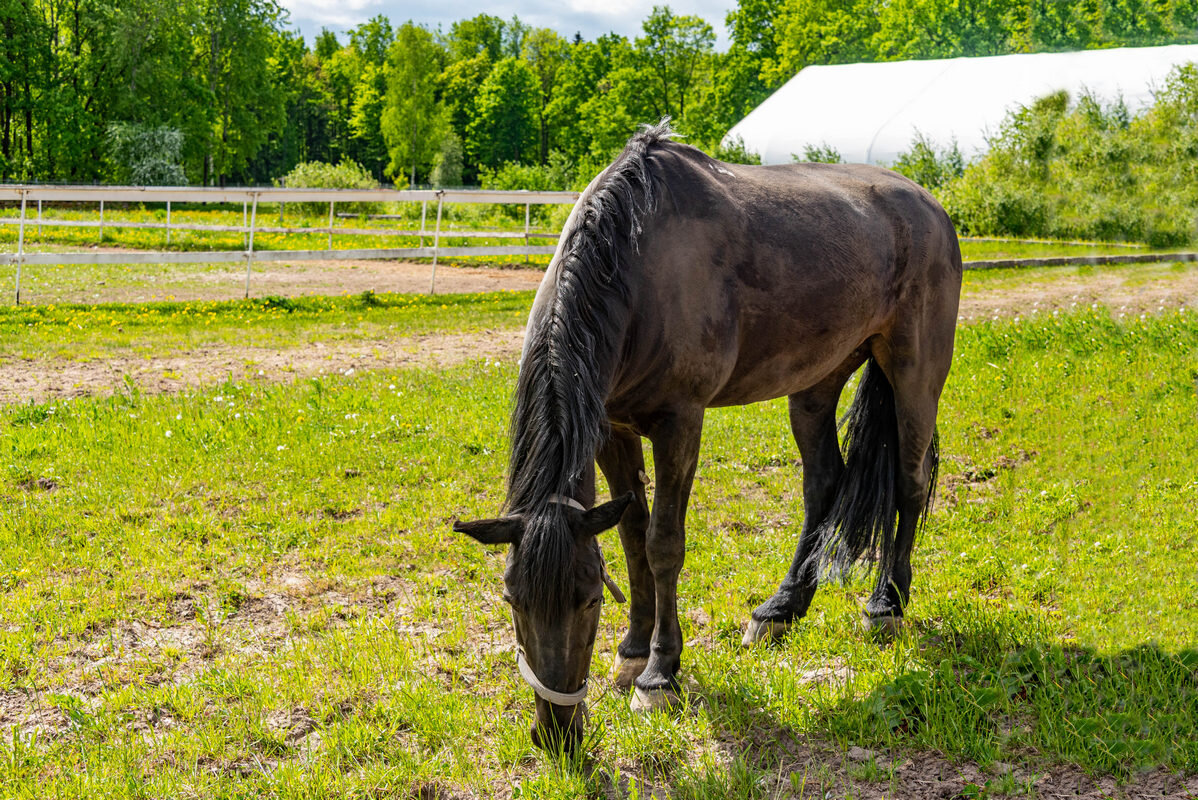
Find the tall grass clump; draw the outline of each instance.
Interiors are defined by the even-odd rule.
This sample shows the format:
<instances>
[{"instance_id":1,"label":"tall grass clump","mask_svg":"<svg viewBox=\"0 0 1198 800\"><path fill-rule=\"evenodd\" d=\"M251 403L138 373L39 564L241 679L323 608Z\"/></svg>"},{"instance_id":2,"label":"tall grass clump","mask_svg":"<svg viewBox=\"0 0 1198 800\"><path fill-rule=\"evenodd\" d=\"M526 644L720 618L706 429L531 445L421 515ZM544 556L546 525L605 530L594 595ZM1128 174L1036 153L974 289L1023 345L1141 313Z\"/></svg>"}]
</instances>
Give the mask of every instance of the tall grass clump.
<instances>
[{"instance_id":1,"label":"tall grass clump","mask_svg":"<svg viewBox=\"0 0 1198 800\"><path fill-rule=\"evenodd\" d=\"M1175 69L1157 95L1153 107L1134 117L1120 99L1107 104L1088 94L1072 99L1064 92L1050 94L1010 114L990 143L989 152L936 192L962 234L1001 235L1139 241L1162 248L1189 245L1198 240L1198 186L1194 183L1198 151L1198 67L1192 64Z\"/></svg>"}]
</instances>

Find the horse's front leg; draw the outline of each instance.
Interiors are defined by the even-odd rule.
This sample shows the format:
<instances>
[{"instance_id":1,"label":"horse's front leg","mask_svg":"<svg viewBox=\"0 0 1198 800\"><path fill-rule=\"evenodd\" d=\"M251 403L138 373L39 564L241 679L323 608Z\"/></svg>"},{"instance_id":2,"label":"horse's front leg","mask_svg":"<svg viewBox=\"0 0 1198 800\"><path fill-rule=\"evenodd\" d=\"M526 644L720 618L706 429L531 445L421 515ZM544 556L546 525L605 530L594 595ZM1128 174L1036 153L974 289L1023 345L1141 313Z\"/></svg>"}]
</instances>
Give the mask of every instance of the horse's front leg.
<instances>
[{"instance_id":1,"label":"horse's front leg","mask_svg":"<svg viewBox=\"0 0 1198 800\"><path fill-rule=\"evenodd\" d=\"M685 553L685 514L698 458L704 410L699 408L671 415L658 421L650 430L649 437L653 444L656 485L654 501L646 542L646 556L653 579L655 592L655 621L648 661L644 670L635 680L634 710L647 710L671 705L677 701L677 677L683 644L677 609L677 584Z\"/></svg>"},{"instance_id":2,"label":"horse's front leg","mask_svg":"<svg viewBox=\"0 0 1198 800\"><path fill-rule=\"evenodd\" d=\"M636 498L628 507L617 527L628 567L630 595L629 629L617 649L613 679L619 688L628 689L647 664L655 621L655 585L646 554L646 535L649 524L649 511L644 482L645 468L642 444L639 435L614 428L597 455L598 463L608 482L613 499L632 492Z\"/></svg>"}]
</instances>

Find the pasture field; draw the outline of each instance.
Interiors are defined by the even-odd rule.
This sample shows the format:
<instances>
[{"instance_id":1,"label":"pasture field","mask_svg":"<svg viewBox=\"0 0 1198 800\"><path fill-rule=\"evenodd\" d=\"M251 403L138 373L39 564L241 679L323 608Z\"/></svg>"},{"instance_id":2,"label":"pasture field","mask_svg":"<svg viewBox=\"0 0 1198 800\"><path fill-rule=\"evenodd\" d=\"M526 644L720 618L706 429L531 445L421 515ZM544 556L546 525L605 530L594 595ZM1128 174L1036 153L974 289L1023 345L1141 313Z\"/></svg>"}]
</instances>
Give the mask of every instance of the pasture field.
<instances>
[{"instance_id":1,"label":"pasture field","mask_svg":"<svg viewBox=\"0 0 1198 800\"><path fill-rule=\"evenodd\" d=\"M225 251L246 249L245 233L173 229L168 244L166 230L111 227L114 222L166 223L165 207L125 204L106 208L104 239L96 228L37 226L35 210L26 212L25 246L35 249L63 248L74 250L99 244L137 250ZM344 232L357 229L418 231L421 226L421 209L418 203L380 204L378 211L391 215L395 219L374 219L364 216L334 218L335 248L408 247L431 244L436 212L425 219L426 236L367 235ZM1063 255L1150 253L1148 246L1100 242L1027 241L1015 239L963 239L961 245L965 259L1023 258ZM256 221L257 227L311 228L311 232L280 233L256 232L255 250L325 249L328 245L327 230L329 222L326 210L312 213L288 203L281 215L276 204L260 206ZM449 204L444 207L441 245L503 244L504 240L455 238L453 233L489 231L513 233L524 232L524 207L517 205L483 205ZM173 225L187 224L233 226L248 225L248 219L239 208L176 204L170 219ZM532 206L530 220L532 232L557 231L563 226L570 206ZM66 204L44 208L43 219L99 222L98 209ZM0 225L0 253L15 250L19 230L15 224ZM0 208L0 216L11 219L19 218L19 208ZM534 263L547 264L548 256L533 257ZM541 238L534 241L549 244L554 240Z\"/></svg>"},{"instance_id":2,"label":"pasture field","mask_svg":"<svg viewBox=\"0 0 1198 800\"><path fill-rule=\"evenodd\" d=\"M939 420L943 460L935 510L916 548L912 606L903 632L891 642L868 639L858 621L870 585L863 576L821 589L806 620L781 645L745 651L738 644L750 610L772 592L785 569L802 519L797 459L782 401L710 412L688 523L688 556L680 587L687 705L676 713L637 717L606 679L626 609L608 604L596 648L587 757L573 760L543 755L528 740L533 695L515 672L511 626L499 597L503 553L450 533L451 520L495 514L500 505L514 359L467 358L442 369L379 370L274 383L238 379L155 396L128 382L111 395L0 406L0 794L13 797L646 797L709 798L1171 796L1198 794L1198 358L1198 312L1184 306L1141 315L1079 305L1039 313L1030 302L1010 313L964 320ZM0 351L40 360L100 359L133 348L152 356L251 331L299 350L310 335L379 337L469 327L517 330L532 295L525 293L428 300L385 296L225 303L61 308L0 314ZM989 273L967 277L968 298L1014 277ZM619 582L626 585L622 553L611 533L605 551ZM1191 276L1165 266L1152 281Z\"/></svg>"}]
</instances>

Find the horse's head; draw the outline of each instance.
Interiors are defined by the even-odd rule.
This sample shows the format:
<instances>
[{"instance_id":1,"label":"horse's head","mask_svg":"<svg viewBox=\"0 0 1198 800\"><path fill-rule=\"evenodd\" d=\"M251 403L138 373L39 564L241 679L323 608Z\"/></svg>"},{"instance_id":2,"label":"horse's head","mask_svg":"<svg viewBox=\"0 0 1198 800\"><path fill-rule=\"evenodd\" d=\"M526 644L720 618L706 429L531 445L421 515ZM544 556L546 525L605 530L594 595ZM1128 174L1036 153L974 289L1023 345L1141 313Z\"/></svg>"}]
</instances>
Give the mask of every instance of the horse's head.
<instances>
[{"instance_id":1,"label":"horse's head","mask_svg":"<svg viewBox=\"0 0 1198 800\"><path fill-rule=\"evenodd\" d=\"M572 501L557 501L548 520L539 520L536 526L520 515L454 524L454 530L485 544L509 544L504 580L504 600L510 605L516 634L518 671L536 692L536 720L531 732L533 743L545 749L574 748L580 742L586 715L587 679L606 585L620 603L624 598L608 575L596 535L616 525L634 495L630 494L586 511ZM547 521L553 529L544 529Z\"/></svg>"}]
</instances>

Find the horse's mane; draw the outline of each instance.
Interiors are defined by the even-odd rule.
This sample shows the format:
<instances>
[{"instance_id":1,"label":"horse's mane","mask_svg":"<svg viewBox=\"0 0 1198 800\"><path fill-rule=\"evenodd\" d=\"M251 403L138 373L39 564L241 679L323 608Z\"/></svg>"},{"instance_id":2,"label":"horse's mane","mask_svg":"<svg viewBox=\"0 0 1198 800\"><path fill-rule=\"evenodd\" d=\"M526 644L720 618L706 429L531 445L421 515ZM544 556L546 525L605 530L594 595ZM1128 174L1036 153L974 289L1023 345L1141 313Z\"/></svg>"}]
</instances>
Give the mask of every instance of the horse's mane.
<instances>
[{"instance_id":1,"label":"horse's mane","mask_svg":"<svg viewBox=\"0 0 1198 800\"><path fill-rule=\"evenodd\" d=\"M643 218L655 210L657 202L651 152L655 145L674 136L666 121L638 132L576 207L570 228L563 233L553 294L536 319L530 320L516 391L512 418L507 511L524 517L524 531L520 540L522 585L529 594L521 600L535 608L551 611L562 606L567 600L575 544L564 523L565 506L548 500L553 495L569 498L593 464L597 450L607 434L606 395L615 367L621 335L628 316L628 284L625 266L637 251Z\"/></svg>"}]
</instances>

